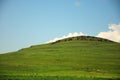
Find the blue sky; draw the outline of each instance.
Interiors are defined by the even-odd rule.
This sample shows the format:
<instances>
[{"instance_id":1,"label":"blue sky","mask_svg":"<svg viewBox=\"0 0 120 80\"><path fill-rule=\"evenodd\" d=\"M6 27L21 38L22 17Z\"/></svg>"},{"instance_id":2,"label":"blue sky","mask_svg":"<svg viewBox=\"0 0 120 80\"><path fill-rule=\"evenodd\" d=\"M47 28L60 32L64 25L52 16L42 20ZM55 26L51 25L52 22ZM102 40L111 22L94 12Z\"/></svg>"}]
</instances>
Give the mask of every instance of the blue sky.
<instances>
[{"instance_id":1,"label":"blue sky","mask_svg":"<svg viewBox=\"0 0 120 80\"><path fill-rule=\"evenodd\" d=\"M120 1L118 0L0 0L0 53L15 51L22 48L27 47L31 45L41 44L46 42L56 37L59 37L65 35L69 33L78 32L83 32L83 33L95 36L100 32L103 31L108 31L108 25L111 24L119 24L120 22Z\"/></svg>"}]
</instances>

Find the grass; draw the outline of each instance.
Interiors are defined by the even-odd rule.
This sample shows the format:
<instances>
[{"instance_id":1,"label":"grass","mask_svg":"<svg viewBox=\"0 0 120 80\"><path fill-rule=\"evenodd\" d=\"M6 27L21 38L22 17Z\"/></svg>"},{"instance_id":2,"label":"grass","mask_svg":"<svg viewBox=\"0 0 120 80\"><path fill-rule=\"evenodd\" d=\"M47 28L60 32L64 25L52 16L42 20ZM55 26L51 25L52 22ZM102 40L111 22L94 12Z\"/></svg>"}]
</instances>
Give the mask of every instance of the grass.
<instances>
[{"instance_id":1,"label":"grass","mask_svg":"<svg viewBox=\"0 0 120 80\"><path fill-rule=\"evenodd\" d=\"M2 80L120 80L118 78L114 79L106 78L96 78L92 77L88 78L84 77L76 77L62 76L31 76L27 77L29 76L25 77L26 76L22 77L20 76L16 76L12 77L14 76L10 77L11 76L7 77L5 76L0 78Z\"/></svg>"},{"instance_id":2,"label":"grass","mask_svg":"<svg viewBox=\"0 0 120 80\"><path fill-rule=\"evenodd\" d=\"M0 76L2 77L1 79L5 80L9 79L14 80L38 80L36 79L43 80L88 80L116 80L120 79L120 63L119 65L120 59L120 43L101 41L95 41L77 40L73 40L71 41L64 41L53 44L47 44L32 46L31 47L22 49L16 52L13 52L5 54L0 54Z\"/></svg>"}]
</instances>

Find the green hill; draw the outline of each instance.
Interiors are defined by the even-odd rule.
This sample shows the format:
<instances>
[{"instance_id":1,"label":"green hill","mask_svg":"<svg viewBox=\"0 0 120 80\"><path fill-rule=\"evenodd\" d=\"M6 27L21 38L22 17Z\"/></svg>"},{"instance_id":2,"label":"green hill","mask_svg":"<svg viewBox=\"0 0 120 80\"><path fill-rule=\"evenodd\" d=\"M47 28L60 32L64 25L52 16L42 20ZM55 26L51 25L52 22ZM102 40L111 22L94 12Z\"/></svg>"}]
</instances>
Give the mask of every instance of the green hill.
<instances>
[{"instance_id":1,"label":"green hill","mask_svg":"<svg viewBox=\"0 0 120 80\"><path fill-rule=\"evenodd\" d=\"M109 40L95 37L89 36L77 36L79 37L74 37L56 41L52 43L39 45L31 46L32 47L22 49L18 51L4 54L0 54L0 80L119 80L120 78L120 43L113 42Z\"/></svg>"}]
</instances>

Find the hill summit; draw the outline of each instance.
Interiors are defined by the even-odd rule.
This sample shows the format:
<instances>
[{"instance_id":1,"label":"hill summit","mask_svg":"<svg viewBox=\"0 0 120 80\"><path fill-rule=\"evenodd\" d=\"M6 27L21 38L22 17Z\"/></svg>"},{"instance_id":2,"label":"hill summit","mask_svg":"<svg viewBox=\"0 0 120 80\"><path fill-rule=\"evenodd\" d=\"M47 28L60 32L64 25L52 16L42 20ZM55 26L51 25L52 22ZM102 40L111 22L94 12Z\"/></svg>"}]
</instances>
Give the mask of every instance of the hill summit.
<instances>
[{"instance_id":1,"label":"hill summit","mask_svg":"<svg viewBox=\"0 0 120 80\"><path fill-rule=\"evenodd\" d=\"M71 37L58 40L54 42L52 42L52 44L60 42L63 42L75 40L88 41L93 41L106 42L113 42L113 41L106 39L98 37L90 36L74 36L76 37Z\"/></svg>"}]
</instances>

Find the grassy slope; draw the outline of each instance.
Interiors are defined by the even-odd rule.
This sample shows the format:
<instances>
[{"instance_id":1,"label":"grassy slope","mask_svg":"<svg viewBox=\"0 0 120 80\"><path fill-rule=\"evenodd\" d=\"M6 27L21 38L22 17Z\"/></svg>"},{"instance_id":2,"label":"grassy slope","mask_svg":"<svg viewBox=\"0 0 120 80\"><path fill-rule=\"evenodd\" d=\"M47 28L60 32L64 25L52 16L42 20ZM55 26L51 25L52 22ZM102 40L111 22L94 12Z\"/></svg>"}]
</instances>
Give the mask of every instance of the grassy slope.
<instances>
[{"instance_id":1,"label":"grassy slope","mask_svg":"<svg viewBox=\"0 0 120 80\"><path fill-rule=\"evenodd\" d=\"M71 40L73 41L61 42L53 44L48 44L33 46L32 47L20 50L19 51L6 54L0 54L0 75L13 75L18 76L16 75L23 76L71 76L82 77L80 76L88 77L92 77L111 78L120 78L120 68L119 70L120 64L119 65L120 59L120 44L118 43L110 42L86 41L82 40L84 41L76 40Z\"/></svg>"}]
</instances>

